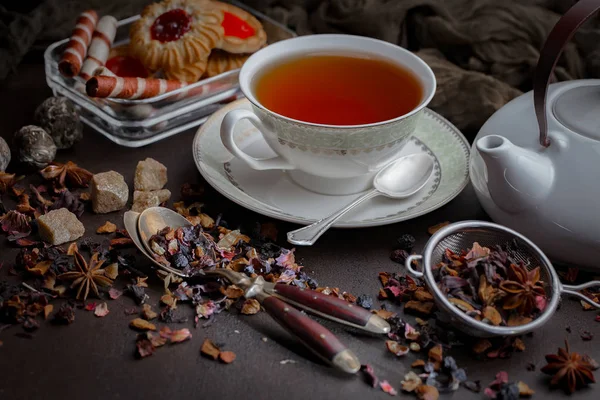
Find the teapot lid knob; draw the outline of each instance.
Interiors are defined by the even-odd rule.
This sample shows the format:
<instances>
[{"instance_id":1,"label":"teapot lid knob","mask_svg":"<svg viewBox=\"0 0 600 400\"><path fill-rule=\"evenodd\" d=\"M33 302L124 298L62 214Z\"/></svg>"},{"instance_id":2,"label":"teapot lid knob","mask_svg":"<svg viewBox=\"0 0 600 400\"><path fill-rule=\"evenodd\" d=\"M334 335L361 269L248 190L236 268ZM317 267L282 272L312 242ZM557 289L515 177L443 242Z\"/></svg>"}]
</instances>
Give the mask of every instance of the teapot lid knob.
<instances>
[{"instance_id":1,"label":"teapot lid knob","mask_svg":"<svg viewBox=\"0 0 600 400\"><path fill-rule=\"evenodd\" d=\"M567 11L559 20L553 28L547 38L541 51L537 66L535 71L533 84L534 104L535 111L540 133L540 144L545 147L549 146L546 106L548 87L552 73L565 46L582 24L594 15L600 8L600 0L580 0Z\"/></svg>"}]
</instances>

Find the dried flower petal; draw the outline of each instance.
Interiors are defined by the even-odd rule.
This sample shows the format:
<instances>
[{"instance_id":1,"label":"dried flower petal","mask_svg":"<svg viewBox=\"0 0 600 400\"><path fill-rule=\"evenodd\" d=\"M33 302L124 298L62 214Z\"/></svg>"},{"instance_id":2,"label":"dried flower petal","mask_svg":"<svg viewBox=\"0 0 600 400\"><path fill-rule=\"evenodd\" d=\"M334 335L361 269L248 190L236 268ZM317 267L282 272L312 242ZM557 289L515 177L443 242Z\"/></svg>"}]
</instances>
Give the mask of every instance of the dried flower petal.
<instances>
[{"instance_id":1,"label":"dried flower petal","mask_svg":"<svg viewBox=\"0 0 600 400\"><path fill-rule=\"evenodd\" d=\"M219 357L220 351L218 347L209 339L205 339L202 345L200 350L202 355L206 356L215 360Z\"/></svg>"},{"instance_id":2,"label":"dried flower petal","mask_svg":"<svg viewBox=\"0 0 600 400\"><path fill-rule=\"evenodd\" d=\"M422 380L421 379L417 374L412 371L410 371L404 376L404 380L401 382L402 388L403 391L410 392L414 391L416 388L422 384Z\"/></svg>"},{"instance_id":3,"label":"dried flower petal","mask_svg":"<svg viewBox=\"0 0 600 400\"><path fill-rule=\"evenodd\" d=\"M386 346L389 351L393 354L397 356L402 356L406 355L409 351L409 348L406 346L404 346L397 342L392 340L387 340L386 342Z\"/></svg>"},{"instance_id":4,"label":"dried flower petal","mask_svg":"<svg viewBox=\"0 0 600 400\"><path fill-rule=\"evenodd\" d=\"M104 268L104 275L110 279L115 280L118 276L118 263L113 263Z\"/></svg>"},{"instance_id":5,"label":"dried flower petal","mask_svg":"<svg viewBox=\"0 0 600 400\"><path fill-rule=\"evenodd\" d=\"M441 344L437 344L429 350L428 355L430 361L437 362L442 362L442 357L443 351L442 346Z\"/></svg>"},{"instance_id":6,"label":"dried flower petal","mask_svg":"<svg viewBox=\"0 0 600 400\"><path fill-rule=\"evenodd\" d=\"M380 309L372 312L385 320L386 320L396 315L396 313L384 309Z\"/></svg>"},{"instance_id":7,"label":"dried flower petal","mask_svg":"<svg viewBox=\"0 0 600 400\"><path fill-rule=\"evenodd\" d=\"M108 307L106 302L105 302L96 306L94 313L96 317L102 317L106 316L109 312Z\"/></svg>"},{"instance_id":8,"label":"dried flower petal","mask_svg":"<svg viewBox=\"0 0 600 400\"><path fill-rule=\"evenodd\" d=\"M531 322L532 318L527 317L515 314L511 314L508 319L507 324L507 326L511 327L524 325Z\"/></svg>"},{"instance_id":9,"label":"dried flower petal","mask_svg":"<svg viewBox=\"0 0 600 400\"><path fill-rule=\"evenodd\" d=\"M232 299L237 299L243 296L244 294L244 290L240 288L235 285L230 285L226 288L221 287L221 293L223 293L227 298Z\"/></svg>"},{"instance_id":10,"label":"dried flower petal","mask_svg":"<svg viewBox=\"0 0 600 400\"><path fill-rule=\"evenodd\" d=\"M580 336L584 341L588 341L592 340L594 336L593 335L590 331L589 331L586 330L581 332Z\"/></svg>"},{"instance_id":11,"label":"dried flower petal","mask_svg":"<svg viewBox=\"0 0 600 400\"><path fill-rule=\"evenodd\" d=\"M136 318L130 322L130 327L140 330L146 331L149 330L155 331L157 327L153 324L145 320L140 318Z\"/></svg>"},{"instance_id":12,"label":"dried flower petal","mask_svg":"<svg viewBox=\"0 0 600 400\"><path fill-rule=\"evenodd\" d=\"M417 394L418 399L423 400L438 400L439 398L439 392L437 388L433 386L425 385L421 385L415 389L415 393Z\"/></svg>"},{"instance_id":13,"label":"dried flower petal","mask_svg":"<svg viewBox=\"0 0 600 400\"><path fill-rule=\"evenodd\" d=\"M44 319L47 320L52 312L53 310L53 305L51 304L47 304L44 308L43 313L44 311Z\"/></svg>"},{"instance_id":14,"label":"dried flower petal","mask_svg":"<svg viewBox=\"0 0 600 400\"><path fill-rule=\"evenodd\" d=\"M379 384L382 390L386 393L390 394L391 396L395 396L397 395L397 391L389 384L387 380L384 380L379 383Z\"/></svg>"},{"instance_id":15,"label":"dried flower petal","mask_svg":"<svg viewBox=\"0 0 600 400\"><path fill-rule=\"evenodd\" d=\"M157 313L153 311L151 306L148 304L144 304L143 307L142 314L143 318L149 321L155 319L158 315Z\"/></svg>"},{"instance_id":16,"label":"dried flower petal","mask_svg":"<svg viewBox=\"0 0 600 400\"><path fill-rule=\"evenodd\" d=\"M173 343L179 343L192 338L191 332L187 328L183 328L183 329L173 331L170 338L172 344Z\"/></svg>"},{"instance_id":17,"label":"dried flower petal","mask_svg":"<svg viewBox=\"0 0 600 400\"><path fill-rule=\"evenodd\" d=\"M121 293L123 292L116 289L112 288L109 291L109 297L114 300L118 299L123 293Z\"/></svg>"},{"instance_id":18,"label":"dried flower petal","mask_svg":"<svg viewBox=\"0 0 600 400\"><path fill-rule=\"evenodd\" d=\"M482 314L483 312L483 317L488 320L491 324L495 326L499 326L502 322L502 317L498 311L494 307L488 306L483 309Z\"/></svg>"},{"instance_id":19,"label":"dried flower petal","mask_svg":"<svg viewBox=\"0 0 600 400\"><path fill-rule=\"evenodd\" d=\"M516 350L521 352L525 350L526 347L524 343L520 338L516 338L513 342L513 346Z\"/></svg>"},{"instance_id":20,"label":"dried flower petal","mask_svg":"<svg viewBox=\"0 0 600 400\"><path fill-rule=\"evenodd\" d=\"M260 310L260 303L255 299L246 299L244 303L242 308L241 313L247 315L252 315L258 313Z\"/></svg>"},{"instance_id":21,"label":"dried flower petal","mask_svg":"<svg viewBox=\"0 0 600 400\"><path fill-rule=\"evenodd\" d=\"M449 220L441 223L435 225L428 228L428 233L431 235L435 234L437 231L446 226L450 224Z\"/></svg>"},{"instance_id":22,"label":"dried flower petal","mask_svg":"<svg viewBox=\"0 0 600 400\"><path fill-rule=\"evenodd\" d=\"M531 396L535 393L528 385L521 381L520 380L517 384L519 389L519 395L522 396L527 397Z\"/></svg>"},{"instance_id":23,"label":"dried flower petal","mask_svg":"<svg viewBox=\"0 0 600 400\"><path fill-rule=\"evenodd\" d=\"M70 244L67 250L67 255L72 256L74 256L77 251L78 253L78 247L76 242L74 242Z\"/></svg>"},{"instance_id":24,"label":"dried flower petal","mask_svg":"<svg viewBox=\"0 0 600 400\"><path fill-rule=\"evenodd\" d=\"M405 338L409 340L416 340L420 337L420 333L413 328L410 324L406 323L405 328Z\"/></svg>"},{"instance_id":25,"label":"dried flower petal","mask_svg":"<svg viewBox=\"0 0 600 400\"><path fill-rule=\"evenodd\" d=\"M103 225L98 228L97 227L96 233L101 234L112 233L116 232L117 228L117 226L113 223L109 221L106 221Z\"/></svg>"},{"instance_id":26,"label":"dried flower petal","mask_svg":"<svg viewBox=\"0 0 600 400\"><path fill-rule=\"evenodd\" d=\"M373 369L371 365L367 364L361 366L361 370L365 376L368 384L374 388L378 386L379 380L375 374Z\"/></svg>"},{"instance_id":27,"label":"dried flower petal","mask_svg":"<svg viewBox=\"0 0 600 400\"><path fill-rule=\"evenodd\" d=\"M416 359L411 365L412 368L415 368L424 367L426 363L425 362L425 361L421 359Z\"/></svg>"},{"instance_id":28,"label":"dried flower petal","mask_svg":"<svg viewBox=\"0 0 600 400\"><path fill-rule=\"evenodd\" d=\"M219 353L219 358L222 362L227 364L231 363L236 359L236 355L234 352L230 351L224 351Z\"/></svg>"},{"instance_id":29,"label":"dried flower petal","mask_svg":"<svg viewBox=\"0 0 600 400\"><path fill-rule=\"evenodd\" d=\"M489 340L485 339L479 339L474 345L472 349L476 354L481 354L483 353L492 347L492 344Z\"/></svg>"},{"instance_id":30,"label":"dried flower petal","mask_svg":"<svg viewBox=\"0 0 600 400\"><path fill-rule=\"evenodd\" d=\"M155 347L145 334L139 334L136 340L136 356L139 358L144 358L149 356L153 354Z\"/></svg>"},{"instance_id":31,"label":"dried flower petal","mask_svg":"<svg viewBox=\"0 0 600 400\"><path fill-rule=\"evenodd\" d=\"M412 301L408 301L405 305L405 310L408 311L412 311L426 315L427 315L431 314L434 306L434 302L424 302L416 301L410 300Z\"/></svg>"},{"instance_id":32,"label":"dried flower petal","mask_svg":"<svg viewBox=\"0 0 600 400\"><path fill-rule=\"evenodd\" d=\"M29 266L26 266L27 271L32 274L38 276L44 276L53 263L53 261L49 260L45 261L43 261L36 264L33 268L29 268Z\"/></svg>"},{"instance_id":33,"label":"dried flower petal","mask_svg":"<svg viewBox=\"0 0 600 400\"><path fill-rule=\"evenodd\" d=\"M97 305L97 303L93 302L89 302L91 303L87 303L84 308L87 311L94 311Z\"/></svg>"}]
</instances>

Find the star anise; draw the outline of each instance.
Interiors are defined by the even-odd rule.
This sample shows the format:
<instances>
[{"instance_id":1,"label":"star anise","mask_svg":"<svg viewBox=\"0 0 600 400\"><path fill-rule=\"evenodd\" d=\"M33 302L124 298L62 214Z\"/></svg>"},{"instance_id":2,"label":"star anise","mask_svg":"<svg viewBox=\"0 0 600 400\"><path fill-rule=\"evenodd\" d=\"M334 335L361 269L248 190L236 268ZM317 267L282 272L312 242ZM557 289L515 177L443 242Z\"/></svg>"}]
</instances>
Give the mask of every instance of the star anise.
<instances>
[{"instance_id":1,"label":"star anise","mask_svg":"<svg viewBox=\"0 0 600 400\"><path fill-rule=\"evenodd\" d=\"M71 287L72 288L79 286L76 298L84 300L88 297L90 286L98 298L99 296L98 285L106 287L110 287L114 282L105 275L105 270L100 268L104 262L98 260L99 254L95 252L92 256L88 265L82 255L77 250L74 255L75 259L75 265L79 271L66 272L58 276L59 279L64 280L73 280Z\"/></svg>"},{"instance_id":2,"label":"star anise","mask_svg":"<svg viewBox=\"0 0 600 400\"><path fill-rule=\"evenodd\" d=\"M590 383L596 383L593 375L594 365L589 361L589 357L580 355L574 352L570 354L568 344L565 340L565 349L561 348L558 349L558 354L554 354L546 355L545 357L548 364L541 369L542 372L554 376L550 382L551 386L557 386L561 384L565 384L565 389L572 393L578 389L585 386Z\"/></svg>"},{"instance_id":3,"label":"star anise","mask_svg":"<svg viewBox=\"0 0 600 400\"><path fill-rule=\"evenodd\" d=\"M93 176L91 172L79 167L74 163L69 160L66 164L62 164L54 162L39 172L47 180L56 179L61 187L65 187L65 182L69 184L72 187L87 187Z\"/></svg>"},{"instance_id":4,"label":"star anise","mask_svg":"<svg viewBox=\"0 0 600 400\"><path fill-rule=\"evenodd\" d=\"M17 181L15 174L11 174L4 172L0 172L0 194L2 194L6 192L13 186L14 186Z\"/></svg>"},{"instance_id":5,"label":"star anise","mask_svg":"<svg viewBox=\"0 0 600 400\"><path fill-rule=\"evenodd\" d=\"M536 306L536 298L540 296L545 298L545 292L543 283L540 279L540 268L537 267L529 272L522 264L519 265L511 264L509 274L510 280L505 281L500 284L500 288L508 295L504 298L503 307L506 310L516 309L522 315L529 315Z\"/></svg>"}]
</instances>

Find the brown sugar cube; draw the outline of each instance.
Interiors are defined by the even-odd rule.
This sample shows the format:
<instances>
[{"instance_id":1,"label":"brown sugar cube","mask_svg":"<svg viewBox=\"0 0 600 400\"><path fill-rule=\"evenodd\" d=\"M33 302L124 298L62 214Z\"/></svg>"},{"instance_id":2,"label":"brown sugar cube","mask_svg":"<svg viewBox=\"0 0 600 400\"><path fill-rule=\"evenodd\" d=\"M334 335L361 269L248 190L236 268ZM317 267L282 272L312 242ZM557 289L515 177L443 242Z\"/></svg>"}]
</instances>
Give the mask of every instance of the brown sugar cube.
<instances>
[{"instance_id":1,"label":"brown sugar cube","mask_svg":"<svg viewBox=\"0 0 600 400\"><path fill-rule=\"evenodd\" d=\"M41 216L37 219L38 223L39 234L42 239L52 245L59 245L76 240L84 235L85 231L84 226L72 212L65 208L62 208L50 211L46 214Z\"/></svg>"},{"instance_id":2,"label":"brown sugar cube","mask_svg":"<svg viewBox=\"0 0 600 400\"><path fill-rule=\"evenodd\" d=\"M136 190L135 192L134 190L132 211L137 212L141 212L148 208L153 207L157 207L162 203L169 200L171 196L171 192L165 188L161 190L149 191L145 192Z\"/></svg>"},{"instance_id":3,"label":"brown sugar cube","mask_svg":"<svg viewBox=\"0 0 600 400\"><path fill-rule=\"evenodd\" d=\"M162 189L167 182L167 168L159 162L151 158L147 158L144 160L138 162L135 173L134 182L134 190L147 191L158 190Z\"/></svg>"},{"instance_id":4,"label":"brown sugar cube","mask_svg":"<svg viewBox=\"0 0 600 400\"><path fill-rule=\"evenodd\" d=\"M109 171L103 173L95 174L91 181L91 196L93 212L102 214L112 212L124 208L127 202L129 194L129 189L122 175L114 171Z\"/></svg>"}]
</instances>

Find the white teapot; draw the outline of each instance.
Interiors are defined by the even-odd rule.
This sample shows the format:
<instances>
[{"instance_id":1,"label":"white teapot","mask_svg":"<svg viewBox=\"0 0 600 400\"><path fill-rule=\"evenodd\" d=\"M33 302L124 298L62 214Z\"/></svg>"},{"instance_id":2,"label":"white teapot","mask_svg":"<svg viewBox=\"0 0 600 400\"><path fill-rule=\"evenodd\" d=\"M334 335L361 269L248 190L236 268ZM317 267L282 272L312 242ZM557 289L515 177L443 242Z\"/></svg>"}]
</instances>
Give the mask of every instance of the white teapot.
<instances>
[{"instance_id":1,"label":"white teapot","mask_svg":"<svg viewBox=\"0 0 600 400\"><path fill-rule=\"evenodd\" d=\"M494 221L512 228L530 238L553 260L567 264L600 269L600 80L578 80L548 85L552 72L564 46L580 25L600 9L600 0L581 0L565 13L550 33L541 53L534 79L534 90L514 99L499 110L484 124L475 139L471 159L471 180L483 208Z\"/></svg>"}]
</instances>

